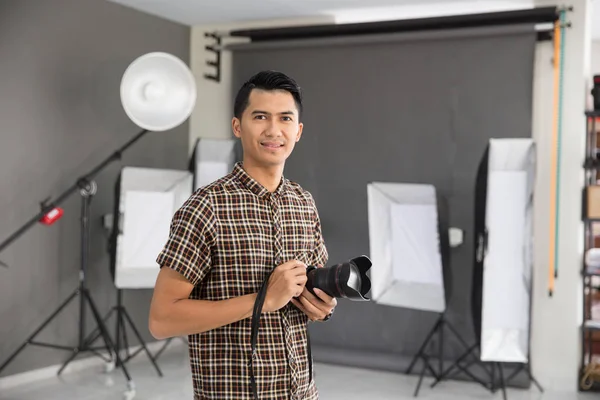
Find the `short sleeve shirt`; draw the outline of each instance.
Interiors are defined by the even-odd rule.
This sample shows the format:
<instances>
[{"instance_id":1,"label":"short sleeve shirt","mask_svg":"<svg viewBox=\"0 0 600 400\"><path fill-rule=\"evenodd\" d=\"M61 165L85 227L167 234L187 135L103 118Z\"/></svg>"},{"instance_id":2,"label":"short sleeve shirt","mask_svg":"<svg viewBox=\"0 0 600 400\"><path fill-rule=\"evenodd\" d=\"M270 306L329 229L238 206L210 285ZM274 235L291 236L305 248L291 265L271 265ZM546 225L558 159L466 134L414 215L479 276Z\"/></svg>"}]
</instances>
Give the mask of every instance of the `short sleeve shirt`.
<instances>
[{"instance_id":1,"label":"short sleeve shirt","mask_svg":"<svg viewBox=\"0 0 600 400\"><path fill-rule=\"evenodd\" d=\"M229 174L211 184L197 190L174 215L168 240L157 259L159 265L179 272L195 286L189 298L216 301L256 293L267 276L277 265L296 259L309 265L326 265L328 256L322 235L320 218L312 195L296 183L283 178L275 192L270 192L244 171L242 163L237 163ZM308 317L291 303L276 312L263 312L260 320L256 355L253 364L259 400L291 399L314 400L319 398L316 387L310 376L307 343L307 331ZM195 400L230 399L253 399L250 383L251 317L207 332L189 336L189 352Z\"/></svg>"}]
</instances>

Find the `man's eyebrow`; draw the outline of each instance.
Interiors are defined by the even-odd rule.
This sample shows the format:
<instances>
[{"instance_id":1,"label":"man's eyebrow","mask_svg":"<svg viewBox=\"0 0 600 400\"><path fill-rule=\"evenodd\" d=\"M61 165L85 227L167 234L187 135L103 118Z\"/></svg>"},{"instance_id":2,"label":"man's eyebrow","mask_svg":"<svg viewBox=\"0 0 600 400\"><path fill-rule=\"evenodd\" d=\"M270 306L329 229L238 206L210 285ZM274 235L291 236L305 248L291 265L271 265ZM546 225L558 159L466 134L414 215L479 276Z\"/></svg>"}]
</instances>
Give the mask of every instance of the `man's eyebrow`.
<instances>
[{"instance_id":1,"label":"man's eyebrow","mask_svg":"<svg viewBox=\"0 0 600 400\"><path fill-rule=\"evenodd\" d=\"M271 113L266 111L260 110L255 110L251 113L252 115L259 114L271 115ZM294 115L294 112L290 110L286 111L284 111L279 113L279 115Z\"/></svg>"}]
</instances>

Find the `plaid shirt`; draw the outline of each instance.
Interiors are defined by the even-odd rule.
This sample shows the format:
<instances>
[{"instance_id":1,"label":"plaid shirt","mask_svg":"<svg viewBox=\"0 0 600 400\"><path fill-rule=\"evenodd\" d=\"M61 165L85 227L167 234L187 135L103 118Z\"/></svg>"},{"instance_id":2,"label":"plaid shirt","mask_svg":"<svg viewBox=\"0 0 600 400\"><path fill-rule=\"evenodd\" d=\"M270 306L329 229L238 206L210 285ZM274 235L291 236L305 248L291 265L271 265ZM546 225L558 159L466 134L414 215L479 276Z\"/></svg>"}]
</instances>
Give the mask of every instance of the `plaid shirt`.
<instances>
[{"instance_id":1,"label":"plaid shirt","mask_svg":"<svg viewBox=\"0 0 600 400\"><path fill-rule=\"evenodd\" d=\"M241 163L237 163L232 172L213 183L197 190L174 215L168 241L156 260L158 264L178 271L194 285L190 299L221 300L256 293L270 270L292 259L297 259L309 265L326 265L328 256L321 233L320 219L312 195L297 184L284 178L275 192L271 193L246 173ZM307 351L307 331L308 317L289 302L285 307L275 312L262 313L260 322L256 357L253 363L260 400L277 399L318 400L317 388L309 375L309 363ZM204 333L189 335L189 352L196 400L221 399L252 400L249 369L251 317Z\"/></svg>"}]
</instances>

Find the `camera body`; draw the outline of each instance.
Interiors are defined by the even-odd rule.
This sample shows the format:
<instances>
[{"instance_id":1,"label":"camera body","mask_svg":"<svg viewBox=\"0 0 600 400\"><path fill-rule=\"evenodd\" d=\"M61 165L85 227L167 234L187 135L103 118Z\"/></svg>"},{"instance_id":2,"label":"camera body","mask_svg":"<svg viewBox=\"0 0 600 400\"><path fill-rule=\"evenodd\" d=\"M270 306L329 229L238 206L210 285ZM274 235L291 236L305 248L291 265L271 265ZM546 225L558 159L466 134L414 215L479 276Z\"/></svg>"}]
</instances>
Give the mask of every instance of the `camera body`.
<instances>
[{"instance_id":1,"label":"camera body","mask_svg":"<svg viewBox=\"0 0 600 400\"><path fill-rule=\"evenodd\" d=\"M319 268L312 266L308 266L307 271L307 275L308 279L305 287L315 296L314 288L318 288L330 296L337 298L345 298L356 301L369 301L367 294L371 288L371 283L367 273L372 264L369 258L363 255L352 259L348 261L328 267Z\"/></svg>"}]
</instances>

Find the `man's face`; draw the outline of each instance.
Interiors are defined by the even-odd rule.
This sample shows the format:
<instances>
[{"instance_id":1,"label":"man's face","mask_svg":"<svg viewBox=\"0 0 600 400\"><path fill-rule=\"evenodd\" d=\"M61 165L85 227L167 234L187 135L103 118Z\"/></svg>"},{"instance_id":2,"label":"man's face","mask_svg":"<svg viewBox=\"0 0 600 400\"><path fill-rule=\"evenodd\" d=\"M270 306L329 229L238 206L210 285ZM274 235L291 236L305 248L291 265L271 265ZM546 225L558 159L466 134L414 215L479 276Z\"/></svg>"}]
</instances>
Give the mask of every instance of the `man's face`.
<instances>
[{"instance_id":1,"label":"man's face","mask_svg":"<svg viewBox=\"0 0 600 400\"><path fill-rule=\"evenodd\" d=\"M303 126L298 120L298 110L293 97L288 91L266 91L255 89L250 93L248 105L240 119L234 118L232 123L235 136L241 139L244 153L244 159L255 165L262 166L275 166L282 165L293 151L295 144L301 137Z\"/></svg>"}]
</instances>

